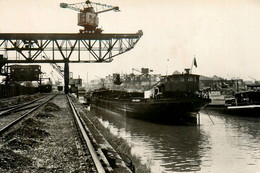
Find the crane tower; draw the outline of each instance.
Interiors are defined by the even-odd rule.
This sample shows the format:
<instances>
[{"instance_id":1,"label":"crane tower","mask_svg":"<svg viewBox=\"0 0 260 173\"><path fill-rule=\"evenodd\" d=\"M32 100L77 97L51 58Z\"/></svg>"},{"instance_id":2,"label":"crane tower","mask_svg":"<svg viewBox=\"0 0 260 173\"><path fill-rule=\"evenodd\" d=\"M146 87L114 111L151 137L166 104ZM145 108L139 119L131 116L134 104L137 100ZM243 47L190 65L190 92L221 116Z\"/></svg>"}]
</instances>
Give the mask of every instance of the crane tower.
<instances>
[{"instance_id":1,"label":"crane tower","mask_svg":"<svg viewBox=\"0 0 260 173\"><path fill-rule=\"evenodd\" d=\"M62 8L66 8L71 9L78 12L78 25L84 27L84 29L80 29L80 33L100 33L103 31L99 28L98 27L99 21L98 14L114 10L116 12L120 11L119 10L119 7L115 6L112 6L108 5L88 1L84 2L71 4L64 3L60 3L60 7Z\"/></svg>"}]
</instances>

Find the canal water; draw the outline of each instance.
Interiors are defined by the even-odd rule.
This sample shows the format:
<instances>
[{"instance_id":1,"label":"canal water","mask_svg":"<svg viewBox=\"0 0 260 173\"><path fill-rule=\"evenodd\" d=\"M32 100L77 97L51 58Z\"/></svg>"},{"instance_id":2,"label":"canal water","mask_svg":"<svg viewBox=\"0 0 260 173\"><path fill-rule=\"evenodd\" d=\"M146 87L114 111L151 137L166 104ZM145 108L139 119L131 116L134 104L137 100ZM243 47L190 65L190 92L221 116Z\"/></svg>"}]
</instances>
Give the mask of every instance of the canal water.
<instances>
[{"instance_id":1,"label":"canal water","mask_svg":"<svg viewBox=\"0 0 260 173\"><path fill-rule=\"evenodd\" d=\"M103 110L92 110L92 113L99 117L100 122L106 127L115 135L122 138L128 142L132 149L132 154L140 157L143 163L150 167L152 173L169 172L188 172L223 173L260 173L260 118L252 117L254 118L227 115L209 111L204 111L200 112L200 126L177 126L152 123L125 117L115 113Z\"/></svg>"}]
</instances>

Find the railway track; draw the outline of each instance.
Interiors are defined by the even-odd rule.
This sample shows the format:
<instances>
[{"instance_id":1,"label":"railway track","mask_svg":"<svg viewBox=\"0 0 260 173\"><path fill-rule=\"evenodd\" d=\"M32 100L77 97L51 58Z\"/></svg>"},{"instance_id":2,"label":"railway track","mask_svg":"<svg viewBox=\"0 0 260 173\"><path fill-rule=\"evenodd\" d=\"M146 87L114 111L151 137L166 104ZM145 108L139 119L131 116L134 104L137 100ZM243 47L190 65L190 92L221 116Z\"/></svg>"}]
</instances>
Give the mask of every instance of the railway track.
<instances>
[{"instance_id":1,"label":"railway track","mask_svg":"<svg viewBox=\"0 0 260 173\"><path fill-rule=\"evenodd\" d=\"M38 101L43 99L47 97L49 97L45 95L45 96L40 97L31 101L17 105L10 106L8 107L0 108L0 116L7 115L12 113L21 111L35 107L41 103L37 103Z\"/></svg>"},{"instance_id":2,"label":"railway track","mask_svg":"<svg viewBox=\"0 0 260 173\"><path fill-rule=\"evenodd\" d=\"M97 172L116 173L122 173L120 172L129 173L133 173L135 172L135 168L130 158L126 155L121 153L117 153L114 149L106 140L103 136L96 128L94 125L86 115L80 105L82 104L80 104L74 103L70 96L68 95L67 94L68 101L71 108L78 131L80 132L83 144L89 151L93 160L94 165Z\"/></svg>"},{"instance_id":3,"label":"railway track","mask_svg":"<svg viewBox=\"0 0 260 173\"><path fill-rule=\"evenodd\" d=\"M59 110L53 114L44 114L47 115L54 115L46 119L42 118L35 121L35 127L38 129L37 123L40 122L48 124L48 126L40 126L40 130L51 136L41 141L40 147L29 154L29 157L35 160L34 165L34 169L39 167L43 168L38 163L37 159L42 160L41 157L43 154L43 158L49 158L48 161L52 158L54 158L58 155L60 159L63 158L63 162L61 160L60 163L67 164L67 157L74 158L73 163L73 167L78 170L97 173L133 173L134 171L129 169L129 167L112 147L107 144L104 144L105 139L101 139L102 134L94 131L95 127L86 118L88 117L83 113L84 105L82 108L78 102L73 103L73 98L68 95L59 94L59 97L53 98L58 95L50 95L46 97L42 97L27 103L3 109L0 110L0 134L0 138L2 138L2 146L14 141L19 141L22 143L29 140L30 141L34 139L38 142L37 137L42 135L40 133L33 137L25 138L26 134L31 132L25 130L28 129L33 130L32 125L24 125L23 122L29 120L29 124L35 116L29 116L32 115L39 115L43 110L47 110L46 107L42 109L41 107L54 98L50 105L54 103L58 104ZM55 165L57 161L55 159L53 163L44 163L46 171L50 170L49 164ZM74 151L74 155L68 156L68 150ZM17 137L12 137L12 132L18 133ZM67 166L63 169L71 170L71 166ZM38 114L35 112L39 107L40 109ZM20 135L19 131L14 130L21 129L22 133ZM37 156L33 154L39 152ZM28 157L28 151L26 151L27 155ZM40 152L44 149L43 153ZM1 156L0 158L0 164L1 162ZM30 170L31 168L26 167Z\"/></svg>"},{"instance_id":4,"label":"railway track","mask_svg":"<svg viewBox=\"0 0 260 173\"><path fill-rule=\"evenodd\" d=\"M100 148L95 148L92 143L94 143L93 142L89 136L90 135L86 125L82 119L76 107L71 98L67 95L67 98L71 109L78 129L81 135L83 144L87 149L91 155L96 171L96 172L101 173L112 172L113 170L109 163L104 154L101 150Z\"/></svg>"},{"instance_id":5,"label":"railway track","mask_svg":"<svg viewBox=\"0 0 260 173\"><path fill-rule=\"evenodd\" d=\"M1 135L13 126L22 120L30 114L49 101L54 98L57 94L56 95L52 95L41 97L27 103L9 107L8 108L4 108L0 110L0 135ZM18 113L18 112L22 112L23 113ZM8 117L5 116L8 115ZM27 111L24 110L29 110ZM10 114L12 115L9 115Z\"/></svg>"}]
</instances>

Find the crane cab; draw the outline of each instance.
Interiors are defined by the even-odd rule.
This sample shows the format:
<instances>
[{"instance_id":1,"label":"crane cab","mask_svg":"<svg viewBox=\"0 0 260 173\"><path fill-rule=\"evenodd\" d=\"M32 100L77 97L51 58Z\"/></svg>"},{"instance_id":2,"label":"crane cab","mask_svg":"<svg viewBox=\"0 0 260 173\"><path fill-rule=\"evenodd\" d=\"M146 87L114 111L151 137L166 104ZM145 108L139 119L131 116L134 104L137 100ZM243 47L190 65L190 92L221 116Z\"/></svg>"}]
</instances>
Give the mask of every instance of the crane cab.
<instances>
[{"instance_id":1,"label":"crane cab","mask_svg":"<svg viewBox=\"0 0 260 173\"><path fill-rule=\"evenodd\" d=\"M85 8L78 13L78 25L84 27L84 30L87 31L95 31L98 26L99 21L98 16L98 14L94 11L93 7L87 7L89 8Z\"/></svg>"},{"instance_id":2,"label":"crane cab","mask_svg":"<svg viewBox=\"0 0 260 173\"><path fill-rule=\"evenodd\" d=\"M115 11L119 11L119 7L115 6L115 7L109 5L91 2L88 0L82 3L69 4L65 3L60 3L60 7L63 8L68 8L76 11L79 12L78 15L78 26L80 26L84 27L84 29L80 29L80 33L96 33L98 34L102 32L103 30L99 28L97 28L99 23L99 21L98 14L106 12L113 10Z\"/></svg>"}]
</instances>

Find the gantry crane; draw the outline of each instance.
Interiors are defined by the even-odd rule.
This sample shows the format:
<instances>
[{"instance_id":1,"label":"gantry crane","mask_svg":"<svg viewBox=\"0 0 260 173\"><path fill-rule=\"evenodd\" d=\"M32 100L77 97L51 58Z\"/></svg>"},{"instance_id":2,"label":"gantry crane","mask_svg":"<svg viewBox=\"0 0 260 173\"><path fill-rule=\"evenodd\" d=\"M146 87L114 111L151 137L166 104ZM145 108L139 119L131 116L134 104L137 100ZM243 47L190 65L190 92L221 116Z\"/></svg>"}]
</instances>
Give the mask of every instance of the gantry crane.
<instances>
[{"instance_id":1,"label":"gantry crane","mask_svg":"<svg viewBox=\"0 0 260 173\"><path fill-rule=\"evenodd\" d=\"M119 11L119 7L117 6L111 6L109 5L92 2L91 2L87 0L86 2L70 4L64 3L60 3L60 7L63 8L68 8L78 12L78 25L84 27L84 29L80 29L80 33L101 33L103 29L99 28L98 27L99 21L98 14L114 10L114 11L118 12Z\"/></svg>"},{"instance_id":2,"label":"gantry crane","mask_svg":"<svg viewBox=\"0 0 260 173\"><path fill-rule=\"evenodd\" d=\"M6 67L8 63L51 63L53 64L64 63L64 68L63 73L58 65L53 69L60 71L64 76L64 89L65 93L69 93L69 63L111 63L114 57L120 55L133 49L142 36L143 34L142 29L135 33L125 33L121 34L113 33L100 33L103 31L98 26L98 14L113 10L115 11L119 11L118 7L111 6L103 4L86 1L87 2L71 4L61 3L59 7L68 8L79 12L78 17L78 25L84 27L79 33L0 33L0 75L5 75ZM41 56L43 53L45 57ZM11 53L15 51L15 54ZM9 54L14 56L7 55Z\"/></svg>"}]
</instances>

